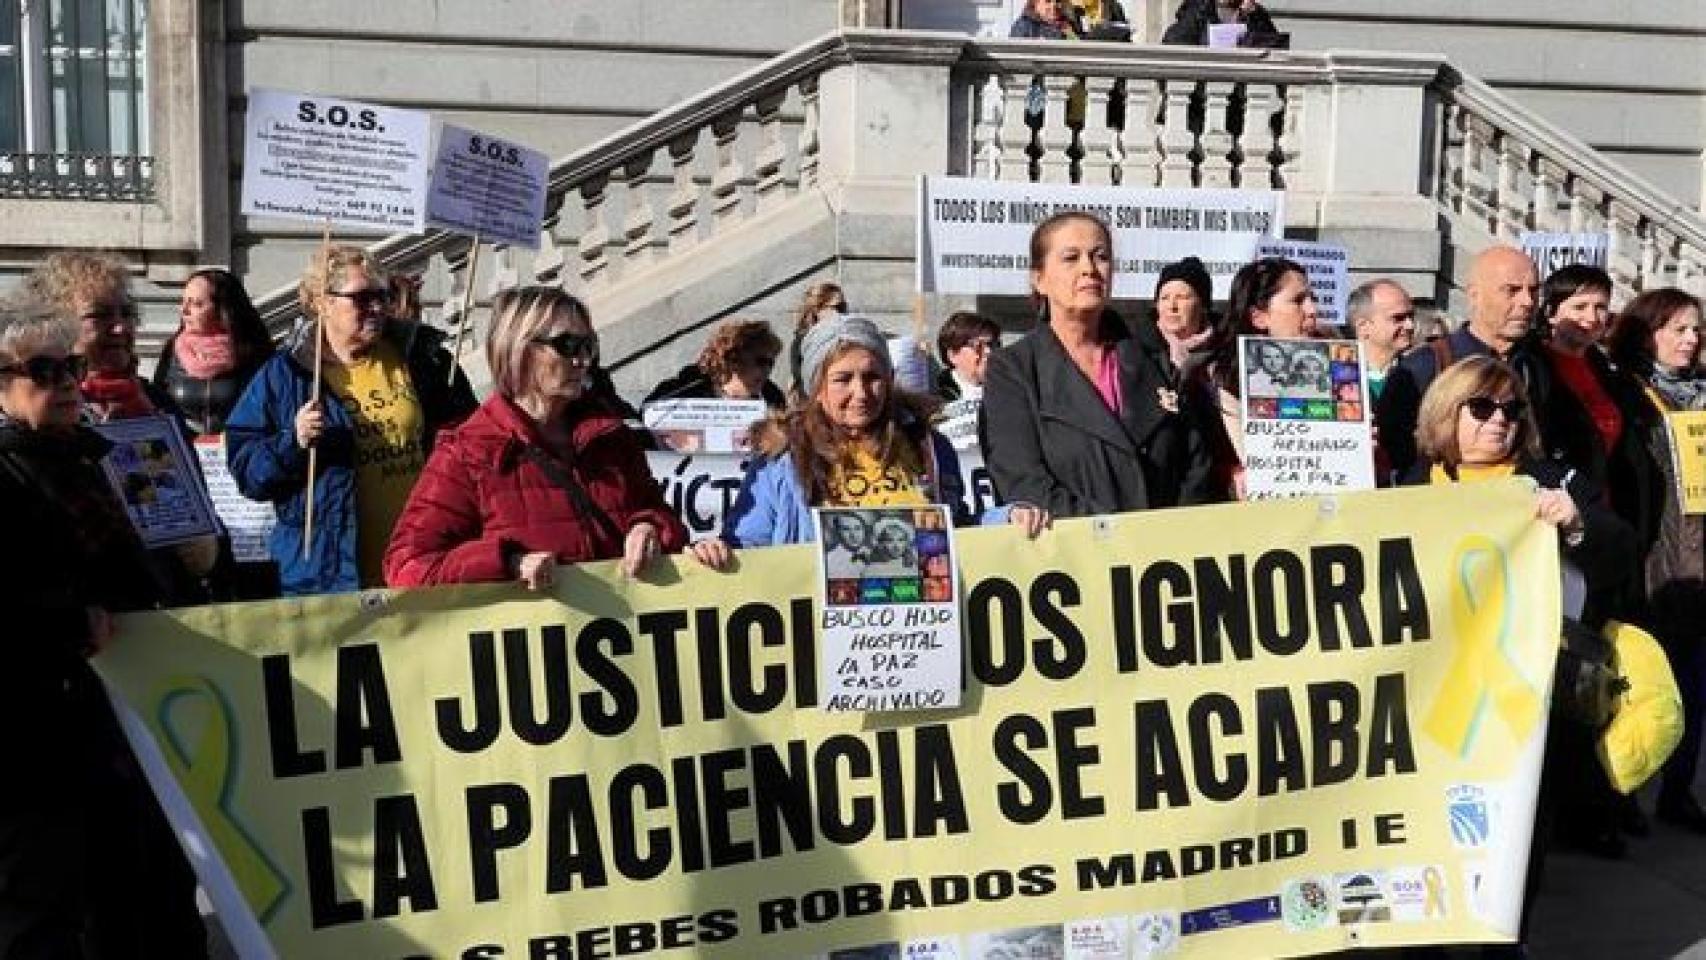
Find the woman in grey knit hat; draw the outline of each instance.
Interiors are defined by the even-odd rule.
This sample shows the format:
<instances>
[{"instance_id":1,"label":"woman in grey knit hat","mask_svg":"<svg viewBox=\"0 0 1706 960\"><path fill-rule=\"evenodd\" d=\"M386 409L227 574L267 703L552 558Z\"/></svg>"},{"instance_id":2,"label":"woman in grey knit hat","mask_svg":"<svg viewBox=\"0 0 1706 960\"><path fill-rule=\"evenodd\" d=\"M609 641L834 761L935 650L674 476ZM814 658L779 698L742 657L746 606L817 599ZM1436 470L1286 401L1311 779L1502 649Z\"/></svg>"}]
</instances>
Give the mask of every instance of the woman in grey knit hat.
<instances>
[{"instance_id":1,"label":"woman in grey knit hat","mask_svg":"<svg viewBox=\"0 0 1706 960\"><path fill-rule=\"evenodd\" d=\"M729 566L731 549L816 541L813 507L898 507L942 504L950 507L959 523L1014 521L1033 537L1050 522L1046 511L1027 505L998 508L979 518L966 515L958 458L948 441L929 427L927 413L920 400L896 390L885 338L873 322L860 316L829 318L810 329L801 341L800 397L785 414L762 423L753 436L755 455L720 538L697 543L690 549L700 561L717 570Z\"/></svg>"}]
</instances>

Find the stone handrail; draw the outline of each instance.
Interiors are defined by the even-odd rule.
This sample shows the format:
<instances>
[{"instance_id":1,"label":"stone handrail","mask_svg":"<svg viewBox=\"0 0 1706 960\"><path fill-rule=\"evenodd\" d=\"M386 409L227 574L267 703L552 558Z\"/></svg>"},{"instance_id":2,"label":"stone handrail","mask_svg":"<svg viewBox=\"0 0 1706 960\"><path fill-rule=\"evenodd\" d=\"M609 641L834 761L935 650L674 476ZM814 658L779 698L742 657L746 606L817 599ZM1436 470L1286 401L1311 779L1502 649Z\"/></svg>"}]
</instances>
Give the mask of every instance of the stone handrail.
<instances>
[{"instance_id":1,"label":"stone handrail","mask_svg":"<svg viewBox=\"0 0 1706 960\"><path fill-rule=\"evenodd\" d=\"M560 285L591 296L678 258L802 194L833 190L862 177L891 182L923 174L1172 187L1270 187L1286 190L1301 206L1335 196L1390 199L1413 219L1440 207L1505 239L1521 229L1606 229L1612 234L1613 272L1623 289L1706 278L1706 228L1696 214L1436 56L1389 53L1228 50L1054 41L977 39L943 33L856 30L833 33L796 48L558 161L552 166L546 219L538 252L497 246L481 286L488 292L525 281ZM453 328L468 287L468 238L431 231L381 240L370 248L384 267L428 275L427 299L444 305L440 321ZM912 136L939 137L948 150L932 155L871 142L900 114L933 117ZM293 288L259 298L264 317L277 329L297 315ZM906 103L901 89L935 91L936 103ZM833 123L825 124L825 90L833 93Z\"/></svg>"}]
</instances>

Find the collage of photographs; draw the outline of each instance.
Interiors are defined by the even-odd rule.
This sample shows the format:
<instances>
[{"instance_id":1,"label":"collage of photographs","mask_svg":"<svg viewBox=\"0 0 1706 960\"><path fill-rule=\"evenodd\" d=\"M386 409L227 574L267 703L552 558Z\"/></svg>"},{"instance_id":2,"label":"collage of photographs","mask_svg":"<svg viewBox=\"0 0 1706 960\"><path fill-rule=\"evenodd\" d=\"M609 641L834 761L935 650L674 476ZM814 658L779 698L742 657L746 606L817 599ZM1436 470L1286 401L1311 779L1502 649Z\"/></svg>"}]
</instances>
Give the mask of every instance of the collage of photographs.
<instances>
[{"instance_id":1,"label":"collage of photographs","mask_svg":"<svg viewBox=\"0 0 1706 960\"><path fill-rule=\"evenodd\" d=\"M1244 337L1242 345L1245 376L1245 397L1248 415L1256 419L1362 422L1368 412L1364 400L1359 344L1347 341L1289 340Z\"/></svg>"},{"instance_id":2,"label":"collage of photographs","mask_svg":"<svg viewBox=\"0 0 1706 960\"><path fill-rule=\"evenodd\" d=\"M944 602L953 600L952 559L946 516L940 509L885 508L879 509L827 509L820 511L822 559L827 603L832 606L867 606Z\"/></svg>"}]
</instances>

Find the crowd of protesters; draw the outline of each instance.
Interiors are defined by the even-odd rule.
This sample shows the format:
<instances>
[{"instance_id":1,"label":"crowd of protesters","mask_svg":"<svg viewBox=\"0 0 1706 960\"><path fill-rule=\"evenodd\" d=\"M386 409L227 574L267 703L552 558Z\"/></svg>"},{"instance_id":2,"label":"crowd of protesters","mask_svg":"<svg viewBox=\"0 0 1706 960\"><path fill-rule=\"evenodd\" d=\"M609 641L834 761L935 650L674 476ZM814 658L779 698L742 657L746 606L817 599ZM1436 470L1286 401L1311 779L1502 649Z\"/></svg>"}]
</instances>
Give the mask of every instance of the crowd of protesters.
<instances>
[{"instance_id":1,"label":"crowd of protesters","mask_svg":"<svg viewBox=\"0 0 1706 960\"><path fill-rule=\"evenodd\" d=\"M0 791L0 955L27 957L102 955L100 943L146 944L145 955L201 956L193 879L134 763L85 658L113 641L113 613L240 599L480 581L550 587L555 566L608 558L637 577L660 555L685 552L710 570L729 570L741 550L815 540L812 508L946 504L959 524L1009 523L1036 539L1057 519L1243 499L1238 338L1325 336L1305 269L1283 258L1261 258L1238 271L1222 311L1203 263L1188 257L1162 270L1150 312L1126 317L1111 306L1115 252L1104 224L1071 212L1038 225L1031 240L1034 326L1004 346L1002 325L972 311L953 314L939 328L936 374L914 340L888 338L831 283L808 289L788 339L791 396L771 380L785 342L763 322L735 320L716 328L696 362L658 386L647 400L761 400L771 413L752 430L752 462L719 536L693 544L648 471L645 437L600 364L598 332L584 303L554 287L510 289L495 299L484 349L494 391L480 404L437 330L421 322L416 288L355 247L330 247L312 256L298 290L304 320L276 348L238 279L223 270L200 270L184 285L180 321L149 380L139 375L136 308L123 263L101 254L49 256L0 309L0 512L19 547L3 554L5 599L32 642L8 645L0 678L1 733L25 790ZM1521 251L1494 246L1469 268L1464 325L1442 338L1418 338L1415 306L1400 282L1374 279L1348 296L1346 333L1361 341L1375 403L1377 473L1386 484L1466 484L1514 474L1534 479L1536 518L1557 529L1563 555L1586 581L1579 630L1619 620L1646 627L1666 649L1686 704L1685 740L1665 769L1656 812L1663 820L1706 833L1706 816L1690 789L1698 764L1706 673L1706 530L1682 506L1664 415L1706 408L1699 301L1678 289L1647 290L1611 319L1612 280L1598 268L1570 265L1544 280ZM236 488L275 509L269 564L236 564L225 536L147 550L101 471L110 444L94 426L154 414L173 418L187 436L222 436ZM1613 792L1589 756L1590 728L1560 721L1549 744L1540 825L1605 856L1622 854L1625 834L1647 830L1644 812ZM976 438L1003 506L969 514L955 447L937 429L943 409L981 403Z\"/></svg>"}]
</instances>

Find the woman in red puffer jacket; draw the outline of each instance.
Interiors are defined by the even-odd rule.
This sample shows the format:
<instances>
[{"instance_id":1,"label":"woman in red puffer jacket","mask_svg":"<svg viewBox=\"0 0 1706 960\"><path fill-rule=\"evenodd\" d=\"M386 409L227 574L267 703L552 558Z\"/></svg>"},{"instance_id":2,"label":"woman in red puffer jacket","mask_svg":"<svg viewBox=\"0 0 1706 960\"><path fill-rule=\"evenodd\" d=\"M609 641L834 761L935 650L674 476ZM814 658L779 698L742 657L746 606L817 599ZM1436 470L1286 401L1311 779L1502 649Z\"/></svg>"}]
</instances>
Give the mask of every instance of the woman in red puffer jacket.
<instances>
[{"instance_id":1,"label":"woman in red puffer jacket","mask_svg":"<svg viewBox=\"0 0 1706 960\"><path fill-rule=\"evenodd\" d=\"M555 564L621 558L624 572L635 576L661 552L677 552L687 543L686 531L664 501L650 473L641 443L613 410L586 390L589 372L597 360L597 338L583 303L558 289L538 286L504 292L495 300L486 353L497 391L465 422L440 436L395 528L384 562L386 581L392 587L517 580L536 590L550 586Z\"/></svg>"}]
</instances>

